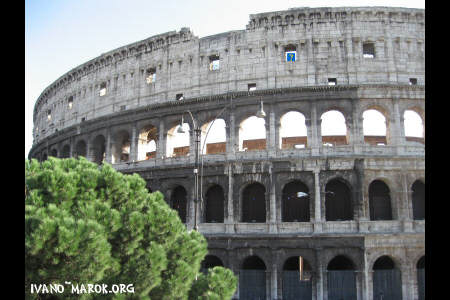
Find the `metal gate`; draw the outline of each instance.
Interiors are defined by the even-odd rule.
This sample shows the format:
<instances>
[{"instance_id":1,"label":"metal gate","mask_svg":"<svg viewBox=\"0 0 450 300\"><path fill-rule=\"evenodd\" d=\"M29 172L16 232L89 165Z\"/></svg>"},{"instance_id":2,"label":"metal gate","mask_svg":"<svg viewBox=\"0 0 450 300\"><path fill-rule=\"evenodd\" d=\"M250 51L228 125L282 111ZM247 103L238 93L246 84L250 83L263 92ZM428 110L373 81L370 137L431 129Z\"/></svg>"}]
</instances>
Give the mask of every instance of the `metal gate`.
<instances>
[{"instance_id":1,"label":"metal gate","mask_svg":"<svg viewBox=\"0 0 450 300\"><path fill-rule=\"evenodd\" d=\"M312 285L311 280L307 281L299 281L299 271L283 271L282 286L282 300L301 300L305 299L309 300L312 299Z\"/></svg>"},{"instance_id":2,"label":"metal gate","mask_svg":"<svg viewBox=\"0 0 450 300\"><path fill-rule=\"evenodd\" d=\"M355 272L352 270L345 271L328 271L327 273L328 285L327 283L328 291L328 300L357 300L356 293L356 289Z\"/></svg>"},{"instance_id":3,"label":"metal gate","mask_svg":"<svg viewBox=\"0 0 450 300\"><path fill-rule=\"evenodd\" d=\"M402 293L401 274L400 270L392 269L385 270L375 270L373 273L373 300L395 300L402 299Z\"/></svg>"},{"instance_id":4,"label":"metal gate","mask_svg":"<svg viewBox=\"0 0 450 300\"><path fill-rule=\"evenodd\" d=\"M266 274L265 270L249 270L241 269L239 273L239 300L266 300Z\"/></svg>"},{"instance_id":5,"label":"metal gate","mask_svg":"<svg viewBox=\"0 0 450 300\"><path fill-rule=\"evenodd\" d=\"M423 268L419 268L418 270L417 268L418 284L418 290L419 300L424 300L425 298L425 269Z\"/></svg>"}]
</instances>

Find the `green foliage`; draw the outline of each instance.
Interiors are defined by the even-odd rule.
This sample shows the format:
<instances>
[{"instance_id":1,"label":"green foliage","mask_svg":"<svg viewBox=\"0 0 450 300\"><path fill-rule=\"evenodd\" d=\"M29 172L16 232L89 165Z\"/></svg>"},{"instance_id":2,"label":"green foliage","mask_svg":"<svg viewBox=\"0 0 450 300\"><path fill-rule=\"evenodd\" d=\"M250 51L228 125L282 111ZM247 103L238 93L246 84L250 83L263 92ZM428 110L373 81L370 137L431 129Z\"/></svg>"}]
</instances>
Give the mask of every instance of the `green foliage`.
<instances>
[{"instance_id":1,"label":"green foliage","mask_svg":"<svg viewBox=\"0 0 450 300\"><path fill-rule=\"evenodd\" d=\"M194 283L189 294L189 299L202 300L214 300L231 299L237 287L237 279L231 270L218 266L208 270L207 276L201 272L197 279Z\"/></svg>"},{"instance_id":2,"label":"green foliage","mask_svg":"<svg viewBox=\"0 0 450 300\"><path fill-rule=\"evenodd\" d=\"M31 284L64 284L65 280L75 284L106 284L110 287L114 284L133 284L135 294L72 294L70 286L65 285L65 293L58 296L67 299L187 299L192 286L196 286L200 283L194 280L199 271L201 262L207 253L207 244L205 238L199 233L195 231L188 232L175 211L168 206L160 192L148 193L145 182L138 174L126 175L114 170L108 163L100 167L82 158L59 159L51 157L40 164L35 160L25 162L26 195L25 200L25 289L27 299L38 299L37 295L29 293ZM236 279L230 270L216 271L207 276L207 288L201 288L203 292L219 298L201 298L205 299L229 299L234 292ZM226 280L226 282L214 282L214 280Z\"/></svg>"}]
</instances>

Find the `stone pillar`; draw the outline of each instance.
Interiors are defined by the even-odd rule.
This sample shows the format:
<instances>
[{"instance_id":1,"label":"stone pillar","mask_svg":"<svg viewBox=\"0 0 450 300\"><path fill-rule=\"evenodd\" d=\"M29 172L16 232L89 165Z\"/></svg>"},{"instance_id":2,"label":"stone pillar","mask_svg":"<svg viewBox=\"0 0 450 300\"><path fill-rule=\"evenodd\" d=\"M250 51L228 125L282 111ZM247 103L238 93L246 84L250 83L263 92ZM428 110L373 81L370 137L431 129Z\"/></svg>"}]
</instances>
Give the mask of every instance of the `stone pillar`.
<instances>
[{"instance_id":1,"label":"stone pillar","mask_svg":"<svg viewBox=\"0 0 450 300\"><path fill-rule=\"evenodd\" d=\"M401 215L399 219L401 219L403 223L403 231L406 232L413 232L414 230L413 226L412 209L412 203L410 203L408 195L408 190L407 174L403 173L401 174L402 178L402 189L400 195L401 193L401 205L402 211Z\"/></svg>"},{"instance_id":2,"label":"stone pillar","mask_svg":"<svg viewBox=\"0 0 450 300\"><path fill-rule=\"evenodd\" d=\"M74 151L74 138L72 137L70 137L70 143L69 141L70 145L70 153L69 157L73 157Z\"/></svg>"},{"instance_id":3,"label":"stone pillar","mask_svg":"<svg viewBox=\"0 0 450 300\"><path fill-rule=\"evenodd\" d=\"M90 133L86 138L86 159L89 161L93 161L93 156L91 152L92 150L92 146L91 137Z\"/></svg>"},{"instance_id":4,"label":"stone pillar","mask_svg":"<svg viewBox=\"0 0 450 300\"><path fill-rule=\"evenodd\" d=\"M267 135L267 123L266 126L266 146L270 156L275 156L276 150L277 141L276 138L277 134L276 133L276 123L277 123L275 119L276 118L274 110L272 105L270 105L270 109L268 121L266 117L266 122L268 122L269 127L269 131Z\"/></svg>"},{"instance_id":5,"label":"stone pillar","mask_svg":"<svg viewBox=\"0 0 450 300\"><path fill-rule=\"evenodd\" d=\"M369 277L369 272L367 258L367 254L366 250L363 249L364 261L363 267L362 282L363 295L362 299L370 299L369 296L370 295L369 290L369 280L372 282L373 279L370 280Z\"/></svg>"},{"instance_id":6,"label":"stone pillar","mask_svg":"<svg viewBox=\"0 0 450 300\"><path fill-rule=\"evenodd\" d=\"M347 130L347 144L352 145L354 144L355 136L353 122L353 118L349 116L348 115L345 119L346 126Z\"/></svg>"},{"instance_id":7,"label":"stone pillar","mask_svg":"<svg viewBox=\"0 0 450 300\"><path fill-rule=\"evenodd\" d=\"M227 214L227 218L225 224L226 229L226 233L234 233L234 225L235 221L234 216L233 193L234 193L233 189L234 183L233 170L233 166L230 162L227 169L228 175L228 189Z\"/></svg>"},{"instance_id":8,"label":"stone pillar","mask_svg":"<svg viewBox=\"0 0 450 300\"><path fill-rule=\"evenodd\" d=\"M312 142L312 127L312 123L310 118L305 118L305 123L307 130L307 143L306 148L311 148Z\"/></svg>"},{"instance_id":9,"label":"stone pillar","mask_svg":"<svg viewBox=\"0 0 450 300\"><path fill-rule=\"evenodd\" d=\"M132 162L137 161L138 147L138 142L137 125L135 121L132 125L132 131L130 143L130 156L129 161Z\"/></svg>"},{"instance_id":10,"label":"stone pillar","mask_svg":"<svg viewBox=\"0 0 450 300\"><path fill-rule=\"evenodd\" d=\"M238 151L238 147L236 141L236 134L235 121L234 112L231 107L229 117L229 122L227 122L226 127L226 139L227 137L226 144L226 154L228 159L234 159L236 151Z\"/></svg>"},{"instance_id":11,"label":"stone pillar","mask_svg":"<svg viewBox=\"0 0 450 300\"><path fill-rule=\"evenodd\" d=\"M322 140L321 133L321 119L318 119L316 108L316 106L313 102L311 114L311 122L312 126L311 131L312 135L311 144L311 155L316 156L320 154L319 152L321 147L321 138Z\"/></svg>"},{"instance_id":12,"label":"stone pillar","mask_svg":"<svg viewBox=\"0 0 450 300\"><path fill-rule=\"evenodd\" d=\"M269 233L276 233L277 231L276 218L277 213L276 208L276 181L274 177L273 170L273 165L271 165L269 171L270 181L270 185L269 206Z\"/></svg>"},{"instance_id":13,"label":"stone pillar","mask_svg":"<svg viewBox=\"0 0 450 300\"><path fill-rule=\"evenodd\" d=\"M321 232L322 230L322 226L321 221L322 223L321 202L320 184L319 177L320 169L318 168L313 170L314 176L314 206L314 232Z\"/></svg>"},{"instance_id":14,"label":"stone pillar","mask_svg":"<svg viewBox=\"0 0 450 300\"><path fill-rule=\"evenodd\" d=\"M159 123L158 133L159 135L157 149L156 148L157 154L157 158L162 159L166 156L166 148L167 140L166 142L167 137L164 126L164 120L161 119Z\"/></svg>"},{"instance_id":15,"label":"stone pillar","mask_svg":"<svg viewBox=\"0 0 450 300\"><path fill-rule=\"evenodd\" d=\"M112 147L111 136L111 131L109 127L108 126L106 133L106 137L105 154L105 161L110 164L111 164L112 160L111 147Z\"/></svg>"},{"instance_id":16,"label":"stone pillar","mask_svg":"<svg viewBox=\"0 0 450 300\"><path fill-rule=\"evenodd\" d=\"M404 133L403 128L403 118L404 117L400 116L398 104L399 100L396 96L392 99L393 105L393 118L391 118L390 123L389 129L390 131L390 137L392 141L392 143L397 149L397 154L402 154L403 152L403 146L405 143Z\"/></svg>"},{"instance_id":17,"label":"stone pillar","mask_svg":"<svg viewBox=\"0 0 450 300\"><path fill-rule=\"evenodd\" d=\"M316 272L317 276L316 281L316 287L317 293L316 291L317 296L316 300L321 300L325 298L323 297L324 293L324 276L326 276L326 271L323 266L322 261L322 250L321 248L317 248L315 252L316 256L316 263L317 261Z\"/></svg>"},{"instance_id":18,"label":"stone pillar","mask_svg":"<svg viewBox=\"0 0 450 300\"><path fill-rule=\"evenodd\" d=\"M270 287L271 291L270 295L270 299L274 300L278 299L277 293L278 289L277 285L278 279L278 267L276 263L276 259L275 261L272 265L271 278L271 283ZM272 255L272 257L277 257L274 255Z\"/></svg>"}]
</instances>

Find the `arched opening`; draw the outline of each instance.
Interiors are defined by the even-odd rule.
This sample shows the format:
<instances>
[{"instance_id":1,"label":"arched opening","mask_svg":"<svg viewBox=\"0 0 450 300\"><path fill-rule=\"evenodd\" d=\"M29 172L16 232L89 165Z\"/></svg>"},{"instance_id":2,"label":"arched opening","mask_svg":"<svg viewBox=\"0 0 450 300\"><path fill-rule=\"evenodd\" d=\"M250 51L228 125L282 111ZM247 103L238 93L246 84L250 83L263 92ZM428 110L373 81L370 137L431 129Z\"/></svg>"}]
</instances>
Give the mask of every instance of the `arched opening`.
<instances>
[{"instance_id":1,"label":"arched opening","mask_svg":"<svg viewBox=\"0 0 450 300\"><path fill-rule=\"evenodd\" d=\"M180 186L177 186L173 191L171 197L171 208L177 211L180 218L183 223L186 223L187 202L187 193L184 187Z\"/></svg>"},{"instance_id":2,"label":"arched opening","mask_svg":"<svg viewBox=\"0 0 450 300\"><path fill-rule=\"evenodd\" d=\"M394 263L390 257L386 256L382 256L375 261L373 268L373 300L391 300L402 299L402 293L401 272L396 268Z\"/></svg>"},{"instance_id":3,"label":"arched opening","mask_svg":"<svg viewBox=\"0 0 450 300\"><path fill-rule=\"evenodd\" d=\"M423 144L425 143L424 136L424 125L423 121L421 117L416 111L410 110L406 110L404 113L404 129L405 137L406 141L413 142L418 142Z\"/></svg>"},{"instance_id":4,"label":"arched opening","mask_svg":"<svg viewBox=\"0 0 450 300\"><path fill-rule=\"evenodd\" d=\"M205 124L201 127L201 148L202 154L211 154L226 153L226 125L224 119L216 119L212 121Z\"/></svg>"},{"instance_id":5,"label":"arched opening","mask_svg":"<svg viewBox=\"0 0 450 300\"><path fill-rule=\"evenodd\" d=\"M221 259L216 256L212 255L206 255L204 259L201 264L201 268L200 271L205 274L207 273L208 269L213 268L217 266L221 266L222 267L224 266L221 260Z\"/></svg>"},{"instance_id":6,"label":"arched opening","mask_svg":"<svg viewBox=\"0 0 450 300\"><path fill-rule=\"evenodd\" d=\"M225 203L224 193L222 187L218 185L214 185L207 190L206 196L205 219L205 223L223 223L224 219L224 201Z\"/></svg>"},{"instance_id":7,"label":"arched opening","mask_svg":"<svg viewBox=\"0 0 450 300\"><path fill-rule=\"evenodd\" d=\"M93 140L92 147L92 154L93 162L94 162L101 165L106 158L106 141L104 136L103 135L99 135Z\"/></svg>"},{"instance_id":8,"label":"arched opening","mask_svg":"<svg viewBox=\"0 0 450 300\"><path fill-rule=\"evenodd\" d=\"M242 267L239 273L239 299L266 299L266 267L263 261L257 256L250 256L244 260Z\"/></svg>"},{"instance_id":9,"label":"arched opening","mask_svg":"<svg viewBox=\"0 0 450 300\"><path fill-rule=\"evenodd\" d=\"M283 266L282 285L282 299L290 300L305 299L312 299L312 289L311 272L312 270L309 262L300 256L294 256L287 259Z\"/></svg>"},{"instance_id":10,"label":"arched opening","mask_svg":"<svg viewBox=\"0 0 450 300\"><path fill-rule=\"evenodd\" d=\"M392 220L392 214L390 192L389 188L382 180L373 180L369 186L369 200L370 220Z\"/></svg>"},{"instance_id":11,"label":"arched opening","mask_svg":"<svg viewBox=\"0 0 450 300\"><path fill-rule=\"evenodd\" d=\"M128 132L124 130L122 130L117 133L114 137L114 143L112 149L112 163L126 162L129 160L130 150L130 136Z\"/></svg>"},{"instance_id":12,"label":"arched opening","mask_svg":"<svg viewBox=\"0 0 450 300\"><path fill-rule=\"evenodd\" d=\"M416 180L411 187L412 193L413 218L415 220L425 220L425 184L419 180Z\"/></svg>"},{"instance_id":13,"label":"arched opening","mask_svg":"<svg viewBox=\"0 0 450 300\"><path fill-rule=\"evenodd\" d=\"M375 109L370 109L363 112L363 128L364 142L371 145L378 146L383 146L387 144L387 135L386 137L387 132L386 119L382 113Z\"/></svg>"},{"instance_id":14,"label":"arched opening","mask_svg":"<svg viewBox=\"0 0 450 300\"><path fill-rule=\"evenodd\" d=\"M68 145L64 145L62 150L61 153L61 158L69 158L70 156L70 146Z\"/></svg>"},{"instance_id":15,"label":"arched opening","mask_svg":"<svg viewBox=\"0 0 450 300\"><path fill-rule=\"evenodd\" d=\"M54 157L58 157L58 153L57 149L52 149L51 152L51 156Z\"/></svg>"},{"instance_id":16,"label":"arched opening","mask_svg":"<svg viewBox=\"0 0 450 300\"><path fill-rule=\"evenodd\" d=\"M282 192L282 222L310 222L309 192L308 187L300 181L292 181L284 186Z\"/></svg>"},{"instance_id":17,"label":"arched opening","mask_svg":"<svg viewBox=\"0 0 450 300\"><path fill-rule=\"evenodd\" d=\"M420 300L424 300L425 298L425 256L422 256L419 260L416 266L417 268L417 273L418 291L418 299Z\"/></svg>"},{"instance_id":18,"label":"arched opening","mask_svg":"<svg viewBox=\"0 0 450 300\"><path fill-rule=\"evenodd\" d=\"M255 182L245 187L242 194L242 222L262 223L266 222L266 209L265 192L265 188L262 184Z\"/></svg>"},{"instance_id":19,"label":"arched opening","mask_svg":"<svg viewBox=\"0 0 450 300\"><path fill-rule=\"evenodd\" d=\"M138 161L147 160L152 158L156 158L156 144L158 140L158 136L157 128L151 125L145 127L141 130L139 134L138 145Z\"/></svg>"},{"instance_id":20,"label":"arched opening","mask_svg":"<svg viewBox=\"0 0 450 300\"><path fill-rule=\"evenodd\" d=\"M325 191L326 220L327 221L338 221L353 220L353 209L351 193L350 189L345 183L338 179L333 179L326 184Z\"/></svg>"},{"instance_id":21,"label":"arched opening","mask_svg":"<svg viewBox=\"0 0 450 300\"><path fill-rule=\"evenodd\" d=\"M327 284L328 300L342 300L340 299L356 300L356 281L355 268L353 262L344 256L340 255L331 260L327 267Z\"/></svg>"},{"instance_id":22,"label":"arched opening","mask_svg":"<svg viewBox=\"0 0 450 300\"><path fill-rule=\"evenodd\" d=\"M291 111L284 114L280 119L280 149L301 149L307 147L307 128L305 123L305 119L304 115L299 112L295 111Z\"/></svg>"},{"instance_id":23,"label":"arched opening","mask_svg":"<svg viewBox=\"0 0 450 300\"><path fill-rule=\"evenodd\" d=\"M48 157L46 152L45 151L42 155L42 161L48 160L47 159Z\"/></svg>"},{"instance_id":24,"label":"arched opening","mask_svg":"<svg viewBox=\"0 0 450 300\"><path fill-rule=\"evenodd\" d=\"M87 151L87 147L86 143L82 140L78 141L75 147L75 158L77 158L81 156L84 157L86 157Z\"/></svg>"},{"instance_id":25,"label":"arched opening","mask_svg":"<svg viewBox=\"0 0 450 300\"><path fill-rule=\"evenodd\" d=\"M182 128L184 131L184 133L178 132L180 125L176 125L169 130L167 134L167 142L166 153L167 157L174 157L185 156L189 154L190 146L190 127L188 123L183 123Z\"/></svg>"},{"instance_id":26,"label":"arched opening","mask_svg":"<svg viewBox=\"0 0 450 300\"><path fill-rule=\"evenodd\" d=\"M241 122L239 130L239 151L249 151L266 150L266 137L265 118L259 118L255 116L252 116Z\"/></svg>"},{"instance_id":27,"label":"arched opening","mask_svg":"<svg viewBox=\"0 0 450 300\"><path fill-rule=\"evenodd\" d=\"M322 114L321 119L321 128L322 142L323 146L334 147L332 146L346 145L348 144L347 133L347 128L344 115L340 112L336 110L331 110Z\"/></svg>"}]
</instances>

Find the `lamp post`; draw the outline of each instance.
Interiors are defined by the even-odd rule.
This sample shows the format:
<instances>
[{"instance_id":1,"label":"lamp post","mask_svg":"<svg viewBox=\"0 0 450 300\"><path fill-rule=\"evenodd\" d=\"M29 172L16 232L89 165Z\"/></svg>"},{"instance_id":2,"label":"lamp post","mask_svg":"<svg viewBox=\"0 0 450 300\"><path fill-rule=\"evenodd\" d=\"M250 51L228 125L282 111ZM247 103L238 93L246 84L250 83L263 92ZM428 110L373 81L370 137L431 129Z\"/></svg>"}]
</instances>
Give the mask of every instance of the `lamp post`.
<instances>
[{"instance_id":1,"label":"lamp post","mask_svg":"<svg viewBox=\"0 0 450 300\"><path fill-rule=\"evenodd\" d=\"M190 110L186 110L182 115L180 126L177 130L178 133L185 133L185 130L183 128L184 119L184 115L186 112L190 115L194 129L193 129L195 136L195 150L194 176L194 230L198 231L197 216L198 205L199 199L199 166L200 150L201 148L202 153L206 144L207 137L212 126L219 116L230 106L232 102L230 104L225 106L215 117L212 122L211 127L210 125L206 134L204 142L202 147L200 148L201 131L197 123ZM259 118L264 118L266 115L263 109L263 103L260 99L260 108L256 115ZM203 163L203 156L202 154L200 181L200 197L202 197L202 185Z\"/></svg>"}]
</instances>

